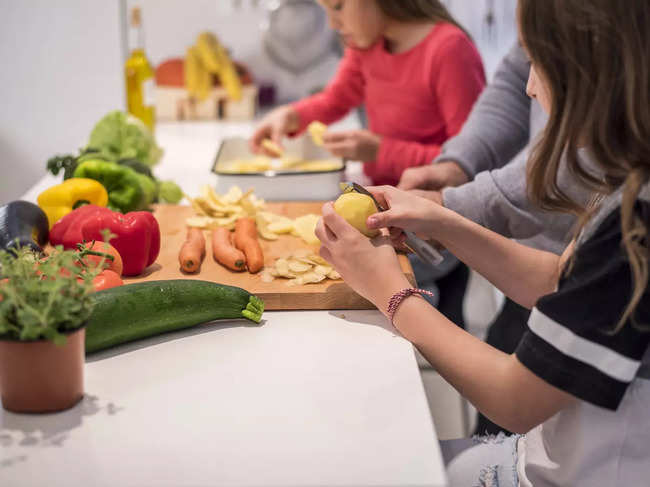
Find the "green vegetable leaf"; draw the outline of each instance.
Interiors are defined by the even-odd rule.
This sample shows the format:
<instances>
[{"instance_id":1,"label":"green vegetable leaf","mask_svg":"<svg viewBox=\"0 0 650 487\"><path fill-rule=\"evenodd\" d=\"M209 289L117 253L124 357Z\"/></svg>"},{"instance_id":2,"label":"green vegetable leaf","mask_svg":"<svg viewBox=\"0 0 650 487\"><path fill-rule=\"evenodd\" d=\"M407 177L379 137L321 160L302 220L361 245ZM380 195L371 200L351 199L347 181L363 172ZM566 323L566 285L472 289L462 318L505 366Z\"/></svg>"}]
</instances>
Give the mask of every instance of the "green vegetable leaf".
<instances>
[{"instance_id":1,"label":"green vegetable leaf","mask_svg":"<svg viewBox=\"0 0 650 487\"><path fill-rule=\"evenodd\" d=\"M94 306L92 280L101 271L100 267L94 268L86 268L75 265L76 259L75 252L58 248L45 259L41 259L28 248L23 248L18 250L0 251L0 271L4 279L0 283L0 338L28 341L46 339L58 344L65 343L65 333L80 328L90 317Z\"/></svg>"},{"instance_id":2,"label":"green vegetable leaf","mask_svg":"<svg viewBox=\"0 0 650 487\"><path fill-rule=\"evenodd\" d=\"M55 156L51 158L47 161L47 170L56 176L62 169L64 172L64 180L71 178L78 164L78 161L76 157L70 154L60 156Z\"/></svg>"},{"instance_id":3,"label":"green vegetable leaf","mask_svg":"<svg viewBox=\"0 0 650 487\"><path fill-rule=\"evenodd\" d=\"M130 168L137 172L145 175L152 179L156 179L155 178L149 166L136 159L120 159L117 163Z\"/></svg>"},{"instance_id":4,"label":"green vegetable leaf","mask_svg":"<svg viewBox=\"0 0 650 487\"><path fill-rule=\"evenodd\" d=\"M113 111L104 116L95 126L91 133L88 146L98 150L103 155L115 161L122 159L136 159L150 166L156 165L162 155L162 150L158 147L152 134L149 130L139 119L119 111Z\"/></svg>"}]
</instances>

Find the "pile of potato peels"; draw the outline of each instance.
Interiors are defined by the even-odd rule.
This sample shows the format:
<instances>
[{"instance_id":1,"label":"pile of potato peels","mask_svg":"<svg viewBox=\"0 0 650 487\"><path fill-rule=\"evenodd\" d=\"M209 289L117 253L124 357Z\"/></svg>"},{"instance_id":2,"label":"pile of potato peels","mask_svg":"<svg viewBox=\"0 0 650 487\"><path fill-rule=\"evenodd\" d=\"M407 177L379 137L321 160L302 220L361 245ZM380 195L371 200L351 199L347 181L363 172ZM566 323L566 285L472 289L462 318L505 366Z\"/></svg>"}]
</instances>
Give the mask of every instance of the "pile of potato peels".
<instances>
[{"instance_id":1,"label":"pile of potato peels","mask_svg":"<svg viewBox=\"0 0 650 487\"><path fill-rule=\"evenodd\" d=\"M277 259L272 267L266 267L261 274L261 278L263 282L271 282L276 278L289 278L288 285L302 285L322 282L326 279L337 280L341 279L339 273L335 270L321 257L306 249L300 249L282 258Z\"/></svg>"},{"instance_id":2,"label":"pile of potato peels","mask_svg":"<svg viewBox=\"0 0 650 487\"><path fill-rule=\"evenodd\" d=\"M188 197L196 214L186 220L188 226L207 230L222 227L233 229L237 219L245 217L255 218L260 237L266 240L277 240L280 234L290 234L300 238L309 245L318 245L319 242L315 235L315 227L320 216L315 214L309 214L293 219L265 211L265 201L257 197L252 190L245 192L235 185L224 195L219 195L208 185L202 187L200 196L193 198Z\"/></svg>"}]
</instances>

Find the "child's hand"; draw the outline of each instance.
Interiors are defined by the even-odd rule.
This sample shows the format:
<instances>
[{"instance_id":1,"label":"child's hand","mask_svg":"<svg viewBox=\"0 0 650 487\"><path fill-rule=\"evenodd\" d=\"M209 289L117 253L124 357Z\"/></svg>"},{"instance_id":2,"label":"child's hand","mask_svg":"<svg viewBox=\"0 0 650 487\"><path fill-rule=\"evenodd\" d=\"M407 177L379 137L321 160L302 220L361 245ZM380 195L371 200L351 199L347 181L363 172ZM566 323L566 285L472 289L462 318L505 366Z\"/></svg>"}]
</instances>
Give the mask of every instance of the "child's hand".
<instances>
[{"instance_id":1,"label":"child's hand","mask_svg":"<svg viewBox=\"0 0 650 487\"><path fill-rule=\"evenodd\" d=\"M436 240L442 222L445 217L449 217L455 214L435 202L424 198L410 192L402 191L390 186L367 188L387 211L381 212L370 216L367 221L368 229L388 228L393 239L399 243L401 230L412 231L425 240Z\"/></svg>"},{"instance_id":2,"label":"child's hand","mask_svg":"<svg viewBox=\"0 0 650 487\"><path fill-rule=\"evenodd\" d=\"M404 190L410 190L414 189L439 191L446 187L453 186L459 186L468 182L469 180L467 173L456 162L450 161L445 161L426 166L410 168L404 171L397 187Z\"/></svg>"},{"instance_id":3,"label":"child's hand","mask_svg":"<svg viewBox=\"0 0 650 487\"><path fill-rule=\"evenodd\" d=\"M409 191L409 193L429 200L439 205L444 206L443 203L442 192L438 191L434 191L414 189Z\"/></svg>"},{"instance_id":4,"label":"child's hand","mask_svg":"<svg viewBox=\"0 0 650 487\"><path fill-rule=\"evenodd\" d=\"M381 312L386 313L388 303L393 294L407 287L412 287L404 275L389 237L381 236L371 240L364 236L335 212L332 203L327 203L323 208L323 216L319 221L316 228L316 234L322 243L320 255L332 265L341 275L347 284L358 293L376 305Z\"/></svg>"},{"instance_id":5,"label":"child's hand","mask_svg":"<svg viewBox=\"0 0 650 487\"><path fill-rule=\"evenodd\" d=\"M286 135L296 131L299 128L300 122L298 113L289 105L285 105L277 108L266 115L260 123L249 142L250 148L253 153L264 153L272 157L277 155L270 153L263 148L261 144L264 139L270 139L281 147L282 138Z\"/></svg>"},{"instance_id":6,"label":"child's hand","mask_svg":"<svg viewBox=\"0 0 650 487\"><path fill-rule=\"evenodd\" d=\"M381 137L367 130L352 130L354 131L336 132L326 132L323 137L324 147L335 156L356 161L371 162L377 159L378 154L381 141Z\"/></svg>"}]
</instances>

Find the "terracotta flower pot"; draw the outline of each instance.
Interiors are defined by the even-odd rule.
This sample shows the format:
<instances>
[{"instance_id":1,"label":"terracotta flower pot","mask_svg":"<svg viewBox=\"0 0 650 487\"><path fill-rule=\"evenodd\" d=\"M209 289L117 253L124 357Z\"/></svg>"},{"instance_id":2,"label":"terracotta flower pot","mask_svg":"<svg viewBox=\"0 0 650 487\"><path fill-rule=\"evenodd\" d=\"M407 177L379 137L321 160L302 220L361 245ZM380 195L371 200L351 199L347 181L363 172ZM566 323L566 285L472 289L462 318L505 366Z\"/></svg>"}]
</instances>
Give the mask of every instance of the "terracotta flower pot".
<instances>
[{"instance_id":1,"label":"terracotta flower pot","mask_svg":"<svg viewBox=\"0 0 650 487\"><path fill-rule=\"evenodd\" d=\"M84 394L83 382L85 329L81 328L68 335L66 345L58 346L47 340L29 342L0 340L0 392L3 408L9 411L21 413L43 413L59 411L70 408L80 401Z\"/></svg>"}]
</instances>

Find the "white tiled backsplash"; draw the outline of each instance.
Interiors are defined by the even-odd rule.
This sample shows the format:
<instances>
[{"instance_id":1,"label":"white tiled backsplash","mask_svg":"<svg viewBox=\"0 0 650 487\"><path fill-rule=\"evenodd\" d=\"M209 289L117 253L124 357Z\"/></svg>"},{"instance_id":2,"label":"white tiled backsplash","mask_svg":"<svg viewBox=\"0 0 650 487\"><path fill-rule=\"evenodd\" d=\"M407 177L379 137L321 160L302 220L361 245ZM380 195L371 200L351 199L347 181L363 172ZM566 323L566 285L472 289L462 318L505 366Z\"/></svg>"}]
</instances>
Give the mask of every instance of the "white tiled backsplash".
<instances>
[{"instance_id":1,"label":"white tiled backsplash","mask_svg":"<svg viewBox=\"0 0 650 487\"><path fill-rule=\"evenodd\" d=\"M204 30L212 30L230 50L233 57L250 68L257 80L273 81L279 89L279 97L284 100L300 97L321 86L333 75L339 60L333 55L316 68L306 73L296 76L273 64L263 49L263 26L267 17L267 9L279 0L124 0L129 9L136 4L142 7L145 27L146 47L150 60L156 65L169 57L183 57L186 48L194 42L197 34ZM491 76L499 60L515 39L515 10L516 0L445 0L452 12L474 38L483 56L487 72ZM487 20L491 5L493 10L493 24L490 30Z\"/></svg>"}]
</instances>

